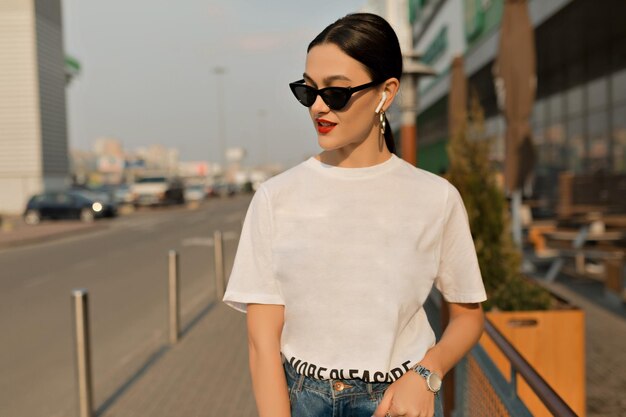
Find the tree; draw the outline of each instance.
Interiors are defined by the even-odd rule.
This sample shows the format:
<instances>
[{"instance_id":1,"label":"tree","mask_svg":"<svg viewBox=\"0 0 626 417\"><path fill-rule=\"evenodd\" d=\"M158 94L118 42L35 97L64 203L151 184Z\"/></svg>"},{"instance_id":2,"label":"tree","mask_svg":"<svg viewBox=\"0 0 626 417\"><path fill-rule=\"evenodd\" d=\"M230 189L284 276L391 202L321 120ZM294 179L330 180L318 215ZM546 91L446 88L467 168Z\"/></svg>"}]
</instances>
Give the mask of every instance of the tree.
<instances>
[{"instance_id":1,"label":"tree","mask_svg":"<svg viewBox=\"0 0 626 417\"><path fill-rule=\"evenodd\" d=\"M531 281L521 273L521 254L513 242L510 230L510 223L506 198L496 179L496 173L489 159L489 151L492 139L486 137L484 129L484 114L476 93L470 95L470 109L467 122L455 137L452 137L447 148L450 164L446 177L459 191L466 207L480 267L489 300L484 303L485 310L495 309L507 311L514 310L547 310L552 304L552 298L548 291Z\"/></svg>"}]
</instances>

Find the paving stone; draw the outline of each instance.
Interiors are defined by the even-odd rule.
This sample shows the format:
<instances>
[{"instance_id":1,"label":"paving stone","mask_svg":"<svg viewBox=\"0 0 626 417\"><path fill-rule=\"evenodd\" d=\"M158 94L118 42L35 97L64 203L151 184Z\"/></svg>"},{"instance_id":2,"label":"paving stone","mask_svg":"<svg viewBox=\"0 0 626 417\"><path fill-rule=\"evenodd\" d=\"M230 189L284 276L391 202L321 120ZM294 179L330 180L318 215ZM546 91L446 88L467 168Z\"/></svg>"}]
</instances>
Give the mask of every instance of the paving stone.
<instances>
[{"instance_id":1,"label":"paving stone","mask_svg":"<svg viewBox=\"0 0 626 417\"><path fill-rule=\"evenodd\" d=\"M218 302L192 327L178 344L171 348L98 417L218 417L252 417L256 415L256 410L249 372L245 315ZM626 398L621 394L626 386L626 312L623 316L614 313L591 301L562 283L558 282L550 285L553 291L584 309L586 313L587 371L587 417L621 417L626 415Z\"/></svg>"}]
</instances>

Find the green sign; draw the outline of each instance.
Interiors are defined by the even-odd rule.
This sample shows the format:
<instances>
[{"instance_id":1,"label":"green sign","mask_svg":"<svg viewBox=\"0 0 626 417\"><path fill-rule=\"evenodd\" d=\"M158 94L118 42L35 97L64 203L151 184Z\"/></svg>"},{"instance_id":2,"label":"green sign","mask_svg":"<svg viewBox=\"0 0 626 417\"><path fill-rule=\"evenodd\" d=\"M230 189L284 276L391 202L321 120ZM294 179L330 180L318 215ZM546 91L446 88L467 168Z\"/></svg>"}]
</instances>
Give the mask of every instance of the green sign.
<instances>
[{"instance_id":1,"label":"green sign","mask_svg":"<svg viewBox=\"0 0 626 417\"><path fill-rule=\"evenodd\" d=\"M444 26L440 31L435 38L429 45L426 49L426 51L422 57L422 61L429 65L432 64L440 58L443 54L447 48L448 44L448 33L447 26Z\"/></svg>"},{"instance_id":2,"label":"green sign","mask_svg":"<svg viewBox=\"0 0 626 417\"><path fill-rule=\"evenodd\" d=\"M81 68L80 62L76 59L66 54L65 59L65 67L66 71L75 74L79 73Z\"/></svg>"},{"instance_id":3,"label":"green sign","mask_svg":"<svg viewBox=\"0 0 626 417\"><path fill-rule=\"evenodd\" d=\"M464 15L466 37L468 41L475 39L482 31L484 26L484 12L482 2L481 0L465 0Z\"/></svg>"},{"instance_id":4,"label":"green sign","mask_svg":"<svg viewBox=\"0 0 626 417\"><path fill-rule=\"evenodd\" d=\"M408 0L408 4L409 20L412 25L419 20L422 9L432 0Z\"/></svg>"},{"instance_id":5,"label":"green sign","mask_svg":"<svg viewBox=\"0 0 626 417\"><path fill-rule=\"evenodd\" d=\"M408 13L410 24L412 25L416 22L419 10L419 3L418 5L419 0L409 0L408 3Z\"/></svg>"},{"instance_id":6,"label":"green sign","mask_svg":"<svg viewBox=\"0 0 626 417\"><path fill-rule=\"evenodd\" d=\"M500 25L505 0L464 0L464 15L465 33L469 48L475 44L475 43Z\"/></svg>"}]
</instances>

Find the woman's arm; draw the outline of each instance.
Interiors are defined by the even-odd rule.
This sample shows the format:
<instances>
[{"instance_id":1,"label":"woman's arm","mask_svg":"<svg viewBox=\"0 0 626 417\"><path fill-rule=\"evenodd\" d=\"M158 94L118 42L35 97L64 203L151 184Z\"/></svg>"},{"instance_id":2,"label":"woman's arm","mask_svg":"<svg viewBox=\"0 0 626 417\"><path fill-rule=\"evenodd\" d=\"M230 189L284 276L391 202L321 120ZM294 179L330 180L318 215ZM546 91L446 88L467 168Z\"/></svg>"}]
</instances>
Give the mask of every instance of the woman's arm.
<instances>
[{"instance_id":1,"label":"woman's arm","mask_svg":"<svg viewBox=\"0 0 626 417\"><path fill-rule=\"evenodd\" d=\"M481 305L477 303L466 304L454 303L449 303L450 318L449 323L444 332L440 340L433 348L428 351L423 359L420 363L425 367L436 372L443 377L449 370L453 368L478 341L482 333L484 325L484 316Z\"/></svg>"},{"instance_id":2,"label":"woman's arm","mask_svg":"<svg viewBox=\"0 0 626 417\"><path fill-rule=\"evenodd\" d=\"M437 344L426 353L424 357L419 363L428 369L443 376L458 363L461 359L478 341L483 331L484 317L481 305L477 303L462 304L458 303L449 303L450 318L449 323ZM434 394L428 390L426 380L411 369L388 387L381 402L373 416L383 417L389 409L392 416L404 415L408 417L419 416L431 417L434 413Z\"/></svg>"},{"instance_id":3,"label":"woman's arm","mask_svg":"<svg viewBox=\"0 0 626 417\"><path fill-rule=\"evenodd\" d=\"M247 318L249 353L249 363L253 388L259 417L290 417L290 405L287 384L280 353L280 342L284 319L284 306L280 305L254 304L248 304L247 313Z\"/></svg>"}]
</instances>

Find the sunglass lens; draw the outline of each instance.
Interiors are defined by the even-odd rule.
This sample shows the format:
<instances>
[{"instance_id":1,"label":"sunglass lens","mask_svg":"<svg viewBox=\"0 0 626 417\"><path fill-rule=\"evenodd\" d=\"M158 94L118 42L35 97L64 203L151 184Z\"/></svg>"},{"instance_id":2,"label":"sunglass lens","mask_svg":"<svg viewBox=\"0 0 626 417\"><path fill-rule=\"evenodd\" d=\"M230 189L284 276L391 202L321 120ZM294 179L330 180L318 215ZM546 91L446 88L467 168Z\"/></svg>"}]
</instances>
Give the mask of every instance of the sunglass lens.
<instances>
[{"instance_id":1,"label":"sunglass lens","mask_svg":"<svg viewBox=\"0 0 626 417\"><path fill-rule=\"evenodd\" d=\"M324 91L322 97L324 101L331 109L336 110L343 108L346 104L349 98L345 89L335 88L329 88Z\"/></svg>"},{"instance_id":2,"label":"sunglass lens","mask_svg":"<svg viewBox=\"0 0 626 417\"><path fill-rule=\"evenodd\" d=\"M316 94L315 90L308 86L304 85L294 85L292 89L295 96L301 104L307 107L312 106L316 98Z\"/></svg>"}]
</instances>

